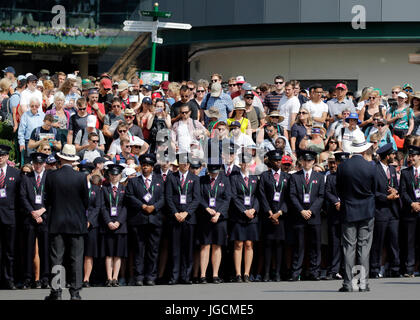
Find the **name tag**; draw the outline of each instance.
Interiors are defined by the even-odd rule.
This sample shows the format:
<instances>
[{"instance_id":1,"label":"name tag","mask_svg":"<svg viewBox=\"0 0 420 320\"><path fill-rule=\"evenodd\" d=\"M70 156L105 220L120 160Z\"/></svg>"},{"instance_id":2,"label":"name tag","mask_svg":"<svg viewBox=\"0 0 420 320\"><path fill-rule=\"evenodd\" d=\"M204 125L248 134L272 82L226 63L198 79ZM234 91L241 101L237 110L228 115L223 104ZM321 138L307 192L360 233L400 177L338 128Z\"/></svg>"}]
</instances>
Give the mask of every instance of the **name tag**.
<instances>
[{"instance_id":1,"label":"name tag","mask_svg":"<svg viewBox=\"0 0 420 320\"><path fill-rule=\"evenodd\" d=\"M306 204L310 203L310 195L309 193L305 193L304 195L303 202Z\"/></svg>"},{"instance_id":2,"label":"name tag","mask_svg":"<svg viewBox=\"0 0 420 320\"><path fill-rule=\"evenodd\" d=\"M416 199L420 199L420 189L415 189L415 193Z\"/></svg>"},{"instance_id":3,"label":"name tag","mask_svg":"<svg viewBox=\"0 0 420 320\"><path fill-rule=\"evenodd\" d=\"M279 192L275 192L273 199L273 201L279 202L280 200L281 193Z\"/></svg>"},{"instance_id":4,"label":"name tag","mask_svg":"<svg viewBox=\"0 0 420 320\"><path fill-rule=\"evenodd\" d=\"M185 195L180 195L180 204L187 204L187 196Z\"/></svg>"},{"instance_id":5,"label":"name tag","mask_svg":"<svg viewBox=\"0 0 420 320\"><path fill-rule=\"evenodd\" d=\"M251 197L249 196L245 196L244 199L244 205L251 205Z\"/></svg>"},{"instance_id":6,"label":"name tag","mask_svg":"<svg viewBox=\"0 0 420 320\"><path fill-rule=\"evenodd\" d=\"M213 197L209 199L209 207L215 207L216 205L216 199Z\"/></svg>"},{"instance_id":7,"label":"name tag","mask_svg":"<svg viewBox=\"0 0 420 320\"><path fill-rule=\"evenodd\" d=\"M42 204L42 196L40 195L35 195L35 204Z\"/></svg>"},{"instance_id":8,"label":"name tag","mask_svg":"<svg viewBox=\"0 0 420 320\"><path fill-rule=\"evenodd\" d=\"M151 200L152 196L150 193L146 193L148 194L144 195L143 199L147 202L149 202Z\"/></svg>"},{"instance_id":9,"label":"name tag","mask_svg":"<svg viewBox=\"0 0 420 320\"><path fill-rule=\"evenodd\" d=\"M110 211L110 215L113 216L117 216L118 214L117 207L111 207Z\"/></svg>"},{"instance_id":10,"label":"name tag","mask_svg":"<svg viewBox=\"0 0 420 320\"><path fill-rule=\"evenodd\" d=\"M0 189L0 198L6 198L6 189L4 188L2 189Z\"/></svg>"}]
</instances>

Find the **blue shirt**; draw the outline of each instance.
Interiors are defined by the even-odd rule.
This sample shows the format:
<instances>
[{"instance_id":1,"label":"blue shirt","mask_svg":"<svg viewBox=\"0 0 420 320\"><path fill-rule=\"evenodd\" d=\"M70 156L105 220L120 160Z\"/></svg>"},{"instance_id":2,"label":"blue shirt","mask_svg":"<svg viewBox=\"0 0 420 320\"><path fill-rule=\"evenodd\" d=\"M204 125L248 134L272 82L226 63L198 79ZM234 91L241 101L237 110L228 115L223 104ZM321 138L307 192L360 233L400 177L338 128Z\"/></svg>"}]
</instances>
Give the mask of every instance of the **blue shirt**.
<instances>
[{"instance_id":1,"label":"blue shirt","mask_svg":"<svg viewBox=\"0 0 420 320\"><path fill-rule=\"evenodd\" d=\"M35 115L29 110L23 114L19 125L18 132L18 141L20 146L25 146L25 141L29 140L32 132L35 128L43 126L43 122L45 115L43 112L38 111Z\"/></svg>"},{"instance_id":2,"label":"blue shirt","mask_svg":"<svg viewBox=\"0 0 420 320\"><path fill-rule=\"evenodd\" d=\"M233 109L233 103L231 97L227 94L222 92L220 96L218 97L212 97L208 94L203 100L200 107L203 110L205 105L206 106L205 110L206 110L213 106L217 107L221 116L220 115L219 121L227 121L227 116ZM208 118L206 116L206 123L208 122ZM207 99L207 104L206 105L206 101Z\"/></svg>"},{"instance_id":3,"label":"blue shirt","mask_svg":"<svg viewBox=\"0 0 420 320\"><path fill-rule=\"evenodd\" d=\"M13 94L12 95L9 100L10 104L10 108L13 109L11 108L17 107L20 101L20 93L17 92Z\"/></svg>"}]
</instances>

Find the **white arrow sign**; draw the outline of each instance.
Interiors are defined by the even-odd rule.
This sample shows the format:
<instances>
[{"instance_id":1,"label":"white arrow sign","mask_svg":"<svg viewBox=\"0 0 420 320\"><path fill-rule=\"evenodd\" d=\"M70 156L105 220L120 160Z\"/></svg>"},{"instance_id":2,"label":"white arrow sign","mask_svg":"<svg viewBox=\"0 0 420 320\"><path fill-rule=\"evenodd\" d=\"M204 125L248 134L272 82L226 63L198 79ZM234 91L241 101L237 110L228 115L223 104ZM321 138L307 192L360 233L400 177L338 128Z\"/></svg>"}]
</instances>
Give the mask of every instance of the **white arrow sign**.
<instances>
[{"instance_id":1,"label":"white arrow sign","mask_svg":"<svg viewBox=\"0 0 420 320\"><path fill-rule=\"evenodd\" d=\"M179 29L188 30L192 28L191 24L174 23L170 22L159 22L158 25L159 28L177 29Z\"/></svg>"},{"instance_id":2,"label":"white arrow sign","mask_svg":"<svg viewBox=\"0 0 420 320\"><path fill-rule=\"evenodd\" d=\"M123 29L123 31L140 32L152 32L157 29L150 27L146 27L128 26L124 26Z\"/></svg>"}]
</instances>

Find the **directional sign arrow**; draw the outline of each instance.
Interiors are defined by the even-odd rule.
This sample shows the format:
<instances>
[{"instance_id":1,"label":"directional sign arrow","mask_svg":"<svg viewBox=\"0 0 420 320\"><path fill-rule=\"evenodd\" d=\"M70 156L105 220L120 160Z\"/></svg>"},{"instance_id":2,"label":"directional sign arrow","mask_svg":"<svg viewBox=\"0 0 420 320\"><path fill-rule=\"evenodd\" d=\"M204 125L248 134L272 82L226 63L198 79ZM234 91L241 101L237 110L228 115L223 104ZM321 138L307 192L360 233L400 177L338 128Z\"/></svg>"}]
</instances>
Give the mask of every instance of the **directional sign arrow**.
<instances>
[{"instance_id":1,"label":"directional sign arrow","mask_svg":"<svg viewBox=\"0 0 420 320\"><path fill-rule=\"evenodd\" d=\"M122 23L126 26L146 27L150 26L151 27L155 25L156 24L152 21L135 21L127 20Z\"/></svg>"},{"instance_id":2,"label":"directional sign arrow","mask_svg":"<svg viewBox=\"0 0 420 320\"><path fill-rule=\"evenodd\" d=\"M140 12L142 16L155 17L160 17L169 18L171 17L171 13L170 12L154 11L140 11Z\"/></svg>"},{"instance_id":3,"label":"directional sign arrow","mask_svg":"<svg viewBox=\"0 0 420 320\"><path fill-rule=\"evenodd\" d=\"M128 26L124 26L123 29L123 31L141 32L152 32L156 29L153 27L146 27Z\"/></svg>"},{"instance_id":4,"label":"directional sign arrow","mask_svg":"<svg viewBox=\"0 0 420 320\"><path fill-rule=\"evenodd\" d=\"M158 25L159 28L179 29L181 29L188 30L192 28L192 25L190 24L175 23L169 22L159 22Z\"/></svg>"}]
</instances>

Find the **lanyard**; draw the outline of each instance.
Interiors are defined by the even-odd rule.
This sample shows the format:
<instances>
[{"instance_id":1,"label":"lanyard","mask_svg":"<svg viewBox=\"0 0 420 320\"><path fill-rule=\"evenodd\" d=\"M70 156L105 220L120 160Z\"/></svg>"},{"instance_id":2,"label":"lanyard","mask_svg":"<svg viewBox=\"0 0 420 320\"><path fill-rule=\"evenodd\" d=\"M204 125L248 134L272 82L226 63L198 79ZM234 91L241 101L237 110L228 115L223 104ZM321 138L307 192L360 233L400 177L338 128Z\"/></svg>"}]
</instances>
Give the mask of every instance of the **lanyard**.
<instances>
[{"instance_id":1,"label":"lanyard","mask_svg":"<svg viewBox=\"0 0 420 320\"><path fill-rule=\"evenodd\" d=\"M154 190L154 186L155 185L151 186L151 190L152 190L151 194L153 197ZM149 192L150 188L148 190L145 185L143 185L146 191Z\"/></svg>"},{"instance_id":2,"label":"lanyard","mask_svg":"<svg viewBox=\"0 0 420 320\"><path fill-rule=\"evenodd\" d=\"M41 186L41 191L40 195L42 195L44 187L44 185ZM36 195L38 195L37 190L36 186L35 188L34 186L34 191Z\"/></svg>"},{"instance_id":3,"label":"lanyard","mask_svg":"<svg viewBox=\"0 0 420 320\"><path fill-rule=\"evenodd\" d=\"M280 192L281 194L284 184L284 179L281 184ZM276 190L277 192L277 188L276 184L273 184L275 192Z\"/></svg>"},{"instance_id":4,"label":"lanyard","mask_svg":"<svg viewBox=\"0 0 420 320\"><path fill-rule=\"evenodd\" d=\"M313 181L312 183L311 181L309 189L309 195L311 193L312 185ZM302 185L303 189L303 193L305 194L305 187L306 186Z\"/></svg>"},{"instance_id":5,"label":"lanyard","mask_svg":"<svg viewBox=\"0 0 420 320\"><path fill-rule=\"evenodd\" d=\"M216 185L215 194L214 193L214 198L216 198L218 189L218 185ZM209 198L211 198L211 193L209 189L208 193L209 191Z\"/></svg>"},{"instance_id":6,"label":"lanyard","mask_svg":"<svg viewBox=\"0 0 420 320\"><path fill-rule=\"evenodd\" d=\"M413 188L414 192L416 189L413 181L412 183ZM419 189L420 188L420 184L418 184L417 189Z\"/></svg>"},{"instance_id":7,"label":"lanyard","mask_svg":"<svg viewBox=\"0 0 420 320\"><path fill-rule=\"evenodd\" d=\"M114 206L118 207L119 197L118 190L117 192L116 201L116 205ZM110 205L112 208L112 190L109 194L110 201Z\"/></svg>"},{"instance_id":8,"label":"lanyard","mask_svg":"<svg viewBox=\"0 0 420 320\"><path fill-rule=\"evenodd\" d=\"M246 196L245 189L244 185L241 184L243 190L244 196ZM252 194L252 185L250 185L250 191L249 196L253 195Z\"/></svg>"},{"instance_id":9,"label":"lanyard","mask_svg":"<svg viewBox=\"0 0 420 320\"><path fill-rule=\"evenodd\" d=\"M186 189L185 196L188 192L188 188L189 182L187 182L186 185ZM182 195L181 188L179 187L178 186L180 195Z\"/></svg>"}]
</instances>

